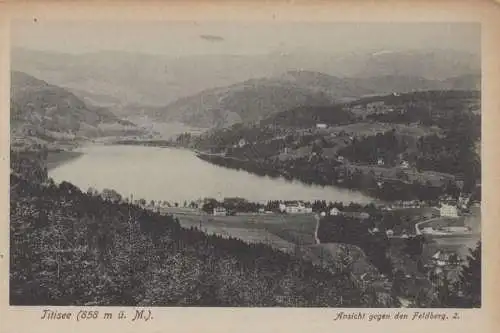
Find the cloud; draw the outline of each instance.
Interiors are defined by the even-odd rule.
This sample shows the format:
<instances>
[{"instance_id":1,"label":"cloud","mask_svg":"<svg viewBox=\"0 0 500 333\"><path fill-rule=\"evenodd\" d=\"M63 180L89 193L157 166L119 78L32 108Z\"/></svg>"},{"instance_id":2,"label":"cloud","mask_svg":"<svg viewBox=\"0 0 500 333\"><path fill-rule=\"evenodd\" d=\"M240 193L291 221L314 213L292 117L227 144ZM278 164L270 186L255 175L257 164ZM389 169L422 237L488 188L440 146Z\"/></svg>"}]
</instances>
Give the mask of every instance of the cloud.
<instances>
[{"instance_id":1,"label":"cloud","mask_svg":"<svg viewBox=\"0 0 500 333\"><path fill-rule=\"evenodd\" d=\"M199 37L205 40L212 42L219 42L224 41L224 38L220 36L214 35L209 35L203 34L205 35L200 35Z\"/></svg>"}]
</instances>

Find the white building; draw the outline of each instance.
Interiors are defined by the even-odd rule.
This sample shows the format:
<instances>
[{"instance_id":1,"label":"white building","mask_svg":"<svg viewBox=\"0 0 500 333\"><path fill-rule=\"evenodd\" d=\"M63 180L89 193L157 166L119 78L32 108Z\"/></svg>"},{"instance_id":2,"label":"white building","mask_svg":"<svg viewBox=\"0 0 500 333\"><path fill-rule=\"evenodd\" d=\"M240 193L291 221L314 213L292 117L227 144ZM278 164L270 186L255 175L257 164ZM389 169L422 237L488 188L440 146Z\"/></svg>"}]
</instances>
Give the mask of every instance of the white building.
<instances>
[{"instance_id":1,"label":"white building","mask_svg":"<svg viewBox=\"0 0 500 333\"><path fill-rule=\"evenodd\" d=\"M421 232L425 234L433 234L435 232L433 228L431 227L426 227L422 229Z\"/></svg>"},{"instance_id":2,"label":"white building","mask_svg":"<svg viewBox=\"0 0 500 333\"><path fill-rule=\"evenodd\" d=\"M227 215L227 211L226 208L222 207L217 207L213 209L213 215L216 216L225 216Z\"/></svg>"},{"instance_id":3,"label":"white building","mask_svg":"<svg viewBox=\"0 0 500 333\"><path fill-rule=\"evenodd\" d=\"M245 139L243 138L241 138L238 143L238 145L240 148L245 146L247 143Z\"/></svg>"},{"instance_id":4,"label":"white building","mask_svg":"<svg viewBox=\"0 0 500 333\"><path fill-rule=\"evenodd\" d=\"M381 166L385 164L383 158L378 158L377 164L380 166Z\"/></svg>"},{"instance_id":5,"label":"white building","mask_svg":"<svg viewBox=\"0 0 500 333\"><path fill-rule=\"evenodd\" d=\"M312 207L306 206L303 202L297 201L291 201L293 202L281 203L280 203L279 207L281 212L285 212L289 214L312 213Z\"/></svg>"},{"instance_id":6,"label":"white building","mask_svg":"<svg viewBox=\"0 0 500 333\"><path fill-rule=\"evenodd\" d=\"M410 166L409 162L405 160L404 159L401 163L401 168L408 169Z\"/></svg>"},{"instance_id":7,"label":"white building","mask_svg":"<svg viewBox=\"0 0 500 333\"><path fill-rule=\"evenodd\" d=\"M327 124L321 123L317 123L316 126L317 129L326 129L328 127Z\"/></svg>"},{"instance_id":8,"label":"white building","mask_svg":"<svg viewBox=\"0 0 500 333\"><path fill-rule=\"evenodd\" d=\"M454 205L446 203L441 203L441 206L439 210L440 212L440 216L443 217L458 217L458 210L456 205Z\"/></svg>"},{"instance_id":9,"label":"white building","mask_svg":"<svg viewBox=\"0 0 500 333\"><path fill-rule=\"evenodd\" d=\"M330 215L335 216L340 215L340 213L341 213L339 209L334 207L334 209L333 207L330 211Z\"/></svg>"}]
</instances>

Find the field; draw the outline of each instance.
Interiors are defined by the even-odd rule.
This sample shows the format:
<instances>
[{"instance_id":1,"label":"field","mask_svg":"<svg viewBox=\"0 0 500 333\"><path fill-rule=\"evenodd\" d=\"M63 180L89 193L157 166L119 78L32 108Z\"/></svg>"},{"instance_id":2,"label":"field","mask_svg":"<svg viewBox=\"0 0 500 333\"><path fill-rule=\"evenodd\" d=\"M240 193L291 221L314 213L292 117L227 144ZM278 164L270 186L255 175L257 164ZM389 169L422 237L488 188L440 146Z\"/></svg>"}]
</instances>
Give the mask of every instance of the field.
<instances>
[{"instance_id":1,"label":"field","mask_svg":"<svg viewBox=\"0 0 500 333\"><path fill-rule=\"evenodd\" d=\"M316 225L316 220L312 214L283 215L279 214L239 214L235 216L213 216L201 213L197 210L184 209L178 208L168 208L164 211L170 213L178 217L180 222L183 227L195 227L200 228L208 233L213 233L221 235L236 237L245 241L254 242L259 238L262 243L273 243L272 239L280 243L286 242L291 244L310 245L315 243L314 238L314 233Z\"/></svg>"},{"instance_id":2,"label":"field","mask_svg":"<svg viewBox=\"0 0 500 333\"><path fill-rule=\"evenodd\" d=\"M455 178L449 174L432 171L423 171L419 172L412 169L404 169L397 167L387 167L372 165L363 165L351 164L347 166L353 171L359 170L366 174L373 172L377 176L389 179L398 179L398 172L403 171L408 177L408 181L416 181L422 183L428 181L432 184L436 186L440 186L448 180L452 180Z\"/></svg>"},{"instance_id":3,"label":"field","mask_svg":"<svg viewBox=\"0 0 500 333\"><path fill-rule=\"evenodd\" d=\"M343 132L357 137L370 136L396 129L397 134L417 137L429 135L434 133L436 134L440 133L440 130L436 128L432 128L419 125L390 124L387 123L373 122L362 122L341 126L337 126L327 130L328 132L337 134L343 131Z\"/></svg>"},{"instance_id":4,"label":"field","mask_svg":"<svg viewBox=\"0 0 500 333\"><path fill-rule=\"evenodd\" d=\"M238 238L248 243L264 243L288 253L294 253L309 261L327 268L335 268L341 248L341 243L316 244L314 235L316 227L316 217L312 214L283 215L279 214L239 214L235 216L212 216L201 213L197 210L180 208L169 208L164 211L176 216L184 228L197 227L209 234L216 234L221 236ZM371 273L376 272L375 268L370 264L362 250L352 245L342 245L343 248L347 247L353 259L351 267L354 275L358 277L365 273Z\"/></svg>"}]
</instances>

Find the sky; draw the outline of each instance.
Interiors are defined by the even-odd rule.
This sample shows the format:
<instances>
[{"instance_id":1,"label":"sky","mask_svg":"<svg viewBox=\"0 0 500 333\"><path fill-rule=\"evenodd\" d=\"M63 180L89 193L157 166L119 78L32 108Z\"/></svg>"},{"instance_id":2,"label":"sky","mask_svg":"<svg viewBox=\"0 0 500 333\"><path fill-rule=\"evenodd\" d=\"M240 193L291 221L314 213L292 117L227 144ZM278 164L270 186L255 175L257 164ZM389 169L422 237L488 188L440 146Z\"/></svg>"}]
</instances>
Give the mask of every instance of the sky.
<instances>
[{"instance_id":1,"label":"sky","mask_svg":"<svg viewBox=\"0 0 500 333\"><path fill-rule=\"evenodd\" d=\"M480 54L480 25L471 23L343 23L269 22L271 21L234 23L226 22L172 22L133 22L87 21L83 22L45 21L15 21L11 27L11 46L39 50L69 53L80 53L104 51L125 51L178 56L208 54L244 54L289 53L304 51L334 54L362 51L374 51L420 50L440 48L463 51Z\"/></svg>"}]
</instances>

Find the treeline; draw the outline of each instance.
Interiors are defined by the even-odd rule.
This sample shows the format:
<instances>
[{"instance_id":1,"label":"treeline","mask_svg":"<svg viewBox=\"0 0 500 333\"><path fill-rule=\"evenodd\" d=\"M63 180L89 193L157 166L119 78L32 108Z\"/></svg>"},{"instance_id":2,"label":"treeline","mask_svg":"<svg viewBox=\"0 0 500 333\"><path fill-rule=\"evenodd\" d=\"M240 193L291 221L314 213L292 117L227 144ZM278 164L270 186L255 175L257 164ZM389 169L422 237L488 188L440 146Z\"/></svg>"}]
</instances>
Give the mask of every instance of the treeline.
<instances>
[{"instance_id":1,"label":"treeline","mask_svg":"<svg viewBox=\"0 0 500 333\"><path fill-rule=\"evenodd\" d=\"M282 200L268 200L265 204L261 203L251 202L243 198L236 197L232 198L224 198L223 200L219 200L212 198L205 198L201 207L201 209L207 213L212 213L214 208L219 207L223 207L230 213L255 213L261 210L277 213L281 213L280 208L280 203L288 204L292 201ZM351 212L379 212L378 208L372 203L365 205L352 202L348 204L345 204L341 202L328 202L324 200L317 200L313 201L301 201L306 207L311 207L313 212L318 213L325 212L329 212L331 209L336 208L342 211ZM188 208L194 207L194 202L191 204L187 204Z\"/></svg>"},{"instance_id":2,"label":"treeline","mask_svg":"<svg viewBox=\"0 0 500 333\"><path fill-rule=\"evenodd\" d=\"M10 304L15 305L78 305L153 306L328 306L341 307L392 306L392 304L379 304L375 294L365 294L353 284L349 276L314 266L312 263L261 244L250 245L236 239L224 239L216 235L209 236L195 229L183 229L173 217L160 215L128 203L118 203L85 193L66 181L57 186L49 180L45 186L26 175L11 172L10 239Z\"/></svg>"},{"instance_id":3,"label":"treeline","mask_svg":"<svg viewBox=\"0 0 500 333\"><path fill-rule=\"evenodd\" d=\"M478 91L426 91L398 95L380 96L365 99L355 102L350 105L361 105L372 102L383 102L384 106L388 108L392 108L393 112L381 112L369 114L366 118L371 120L388 123L399 123L403 124L418 123L427 126L431 126L436 125L445 129L450 127L450 119L454 118L457 114L466 114L476 118L472 113L475 109L479 110L481 106L481 93Z\"/></svg>"},{"instance_id":4,"label":"treeline","mask_svg":"<svg viewBox=\"0 0 500 333\"><path fill-rule=\"evenodd\" d=\"M330 159L325 159L320 156L312 156L281 161L277 160L242 160L220 156L201 154L197 154L199 158L219 166L246 171L257 175L278 178L282 177L289 181L297 180L307 184L313 184L323 186L336 186L360 191L373 197L388 201L399 200L409 200L436 201L443 194L457 195L457 188L451 181L438 186L426 182L409 182L404 172L400 174L398 179L383 180L383 184L379 185L377 176L372 173L363 173L360 169L353 170L341 165L337 162Z\"/></svg>"},{"instance_id":5,"label":"treeline","mask_svg":"<svg viewBox=\"0 0 500 333\"><path fill-rule=\"evenodd\" d=\"M295 127L304 128L315 127L319 122L327 125L334 126L348 124L358 120L354 114L347 110L346 110L340 105L326 106L304 106L293 109L275 114L260 122L261 126L268 125L288 127Z\"/></svg>"}]
</instances>

